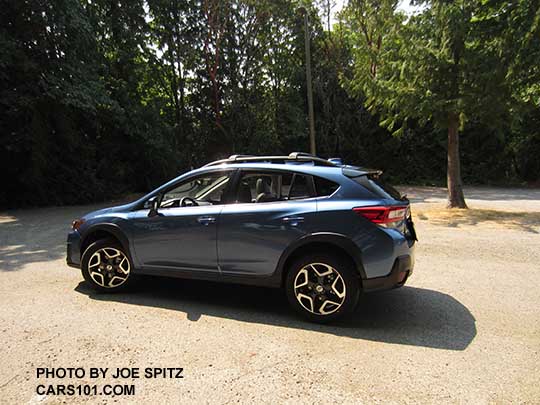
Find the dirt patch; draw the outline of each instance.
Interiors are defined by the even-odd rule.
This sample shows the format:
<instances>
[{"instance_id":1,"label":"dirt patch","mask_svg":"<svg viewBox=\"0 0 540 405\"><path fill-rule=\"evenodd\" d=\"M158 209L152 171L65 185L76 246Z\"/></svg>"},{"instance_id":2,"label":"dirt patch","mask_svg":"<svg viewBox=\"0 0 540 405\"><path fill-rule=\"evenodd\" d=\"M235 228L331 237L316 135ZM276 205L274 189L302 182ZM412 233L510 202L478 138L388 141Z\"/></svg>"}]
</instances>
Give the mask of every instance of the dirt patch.
<instances>
[{"instance_id":1,"label":"dirt patch","mask_svg":"<svg viewBox=\"0 0 540 405\"><path fill-rule=\"evenodd\" d=\"M433 225L447 226L452 227L485 225L493 227L498 227L523 230L529 232L536 233L540 233L540 212L519 212L477 208L463 209L448 209L440 207L433 207L435 208L419 209L414 212L415 219L428 222Z\"/></svg>"}]
</instances>

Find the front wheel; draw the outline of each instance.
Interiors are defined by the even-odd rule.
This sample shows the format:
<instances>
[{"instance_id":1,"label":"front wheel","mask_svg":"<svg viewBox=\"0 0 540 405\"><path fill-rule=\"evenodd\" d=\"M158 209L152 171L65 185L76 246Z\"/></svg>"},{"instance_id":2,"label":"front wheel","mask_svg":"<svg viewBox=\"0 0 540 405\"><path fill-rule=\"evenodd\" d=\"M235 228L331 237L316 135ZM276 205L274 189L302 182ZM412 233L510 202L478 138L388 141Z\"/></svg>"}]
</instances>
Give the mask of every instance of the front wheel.
<instances>
[{"instance_id":1,"label":"front wheel","mask_svg":"<svg viewBox=\"0 0 540 405\"><path fill-rule=\"evenodd\" d=\"M133 277L131 273L133 268L132 262L128 255L119 243L111 239L102 239L91 244L85 251L81 259L81 270L84 278L95 290L103 292L112 292L120 290L126 287Z\"/></svg>"},{"instance_id":2,"label":"front wheel","mask_svg":"<svg viewBox=\"0 0 540 405\"><path fill-rule=\"evenodd\" d=\"M333 321L350 313L354 310L358 301L360 289L360 281L351 263L336 256L320 254L312 254L296 260L290 268L285 283L286 292L289 302L294 309L308 320L321 323Z\"/></svg>"}]
</instances>

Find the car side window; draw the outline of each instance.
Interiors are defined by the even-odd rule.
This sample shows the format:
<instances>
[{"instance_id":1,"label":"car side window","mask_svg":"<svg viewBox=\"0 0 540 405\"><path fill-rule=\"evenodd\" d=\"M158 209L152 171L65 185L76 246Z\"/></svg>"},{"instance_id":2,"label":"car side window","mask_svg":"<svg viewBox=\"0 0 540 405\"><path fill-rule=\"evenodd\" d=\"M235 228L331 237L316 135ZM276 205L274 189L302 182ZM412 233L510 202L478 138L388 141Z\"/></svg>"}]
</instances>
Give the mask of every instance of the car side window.
<instances>
[{"instance_id":1,"label":"car side window","mask_svg":"<svg viewBox=\"0 0 540 405\"><path fill-rule=\"evenodd\" d=\"M243 172L239 181L235 202L240 203L260 203L303 199L315 196L313 181L312 177L304 174L287 172Z\"/></svg>"},{"instance_id":2,"label":"car side window","mask_svg":"<svg viewBox=\"0 0 540 405\"><path fill-rule=\"evenodd\" d=\"M288 200L295 200L309 198L314 196L312 181L311 176L307 176L296 173L292 175L291 182L288 193Z\"/></svg>"},{"instance_id":3,"label":"car side window","mask_svg":"<svg viewBox=\"0 0 540 405\"><path fill-rule=\"evenodd\" d=\"M183 198L187 197L196 201L198 205L217 205L225 203L224 198L224 194L230 179L230 173L218 172L203 175L190 179L177 185L165 192L162 200L161 207L164 208L178 207Z\"/></svg>"},{"instance_id":4,"label":"car side window","mask_svg":"<svg viewBox=\"0 0 540 405\"><path fill-rule=\"evenodd\" d=\"M332 181L322 178L314 176L314 180L316 192L317 196L322 197L326 196L330 196L332 194L339 188L339 184L336 183Z\"/></svg>"}]
</instances>

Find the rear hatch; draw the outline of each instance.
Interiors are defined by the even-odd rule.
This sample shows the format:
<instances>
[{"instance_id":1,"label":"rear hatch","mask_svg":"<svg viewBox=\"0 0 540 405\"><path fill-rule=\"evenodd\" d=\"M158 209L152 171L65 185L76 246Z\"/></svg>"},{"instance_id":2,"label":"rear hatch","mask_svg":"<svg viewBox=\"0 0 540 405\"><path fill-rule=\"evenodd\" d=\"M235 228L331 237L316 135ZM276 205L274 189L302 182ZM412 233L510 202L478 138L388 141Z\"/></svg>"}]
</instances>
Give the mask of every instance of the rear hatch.
<instances>
[{"instance_id":1,"label":"rear hatch","mask_svg":"<svg viewBox=\"0 0 540 405\"><path fill-rule=\"evenodd\" d=\"M374 206L360 207L354 208L354 211L380 226L397 230L404 234L409 240L417 240L417 237L412 218L410 203L406 196L401 193L382 178L382 171L351 166L345 166L342 170L344 175L372 194L377 198L383 201L381 204Z\"/></svg>"}]
</instances>

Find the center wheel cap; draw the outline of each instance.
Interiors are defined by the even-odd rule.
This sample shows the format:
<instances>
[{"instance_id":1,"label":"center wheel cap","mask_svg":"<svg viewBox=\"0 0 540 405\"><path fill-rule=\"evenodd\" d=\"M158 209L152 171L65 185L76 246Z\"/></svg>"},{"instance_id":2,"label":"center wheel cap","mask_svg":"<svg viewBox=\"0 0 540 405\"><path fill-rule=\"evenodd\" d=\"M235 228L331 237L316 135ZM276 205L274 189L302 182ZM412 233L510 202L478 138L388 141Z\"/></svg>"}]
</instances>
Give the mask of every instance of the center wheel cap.
<instances>
[{"instance_id":1,"label":"center wheel cap","mask_svg":"<svg viewBox=\"0 0 540 405\"><path fill-rule=\"evenodd\" d=\"M315 288L318 293L324 292L323 291L324 289L321 285L317 285L316 288Z\"/></svg>"},{"instance_id":2,"label":"center wheel cap","mask_svg":"<svg viewBox=\"0 0 540 405\"><path fill-rule=\"evenodd\" d=\"M106 266L107 270L110 270L108 271L112 270L112 265L108 265Z\"/></svg>"}]
</instances>

